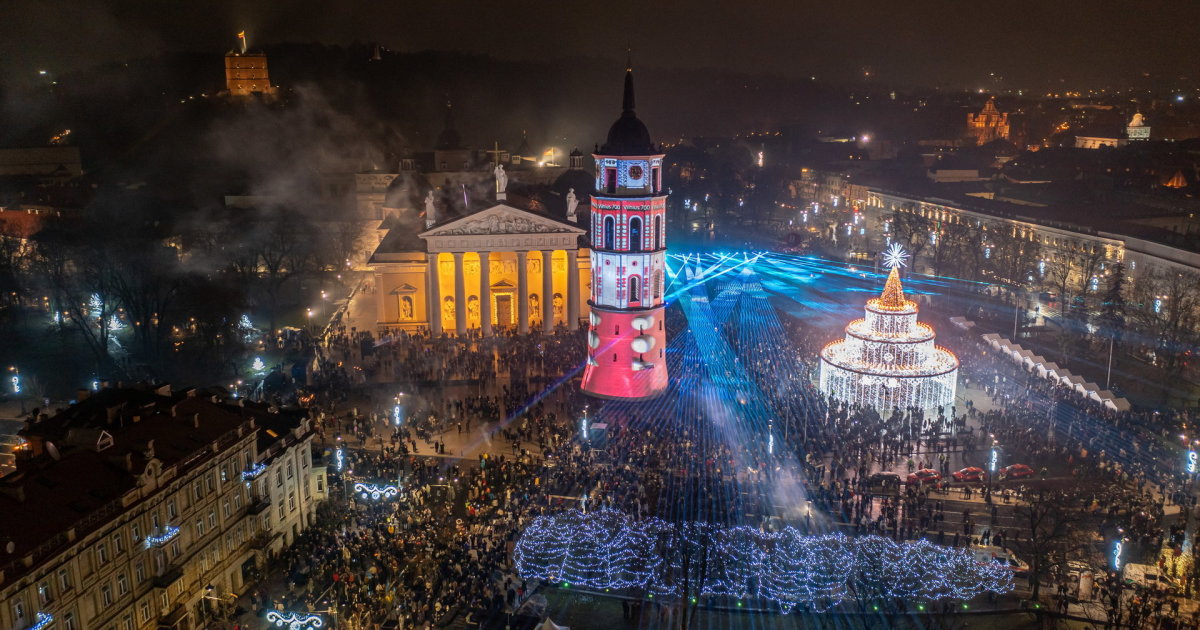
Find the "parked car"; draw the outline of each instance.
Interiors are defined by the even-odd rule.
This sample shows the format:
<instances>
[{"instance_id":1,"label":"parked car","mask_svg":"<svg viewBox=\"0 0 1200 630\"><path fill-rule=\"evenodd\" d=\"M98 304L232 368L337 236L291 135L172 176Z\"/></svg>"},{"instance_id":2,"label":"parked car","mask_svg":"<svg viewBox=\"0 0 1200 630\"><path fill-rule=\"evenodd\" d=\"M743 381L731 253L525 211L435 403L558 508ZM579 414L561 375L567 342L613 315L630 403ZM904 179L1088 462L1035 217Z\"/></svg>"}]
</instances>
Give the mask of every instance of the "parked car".
<instances>
[{"instance_id":1,"label":"parked car","mask_svg":"<svg viewBox=\"0 0 1200 630\"><path fill-rule=\"evenodd\" d=\"M983 563L988 562L998 563L1008 568L1013 571L1015 577L1027 577L1030 568L1028 564L1019 558L1012 552L1003 548L994 546L978 546L970 548L977 562Z\"/></svg>"},{"instance_id":2,"label":"parked car","mask_svg":"<svg viewBox=\"0 0 1200 630\"><path fill-rule=\"evenodd\" d=\"M909 474L907 478L907 484L914 484L935 483L941 479L941 475L937 470L925 468L927 469L921 469Z\"/></svg>"},{"instance_id":3,"label":"parked car","mask_svg":"<svg viewBox=\"0 0 1200 630\"><path fill-rule=\"evenodd\" d=\"M898 487L901 482L901 476L894 472L885 471L875 473L867 477L865 481L866 486L871 487Z\"/></svg>"},{"instance_id":4,"label":"parked car","mask_svg":"<svg viewBox=\"0 0 1200 630\"><path fill-rule=\"evenodd\" d=\"M1021 464L1014 464L1000 469L999 476L1000 480L1012 479L1019 479L1031 477L1036 473L1029 465Z\"/></svg>"},{"instance_id":5,"label":"parked car","mask_svg":"<svg viewBox=\"0 0 1200 630\"><path fill-rule=\"evenodd\" d=\"M953 480L957 482L971 482L984 481L986 474L982 468L976 467L967 467L952 473Z\"/></svg>"}]
</instances>

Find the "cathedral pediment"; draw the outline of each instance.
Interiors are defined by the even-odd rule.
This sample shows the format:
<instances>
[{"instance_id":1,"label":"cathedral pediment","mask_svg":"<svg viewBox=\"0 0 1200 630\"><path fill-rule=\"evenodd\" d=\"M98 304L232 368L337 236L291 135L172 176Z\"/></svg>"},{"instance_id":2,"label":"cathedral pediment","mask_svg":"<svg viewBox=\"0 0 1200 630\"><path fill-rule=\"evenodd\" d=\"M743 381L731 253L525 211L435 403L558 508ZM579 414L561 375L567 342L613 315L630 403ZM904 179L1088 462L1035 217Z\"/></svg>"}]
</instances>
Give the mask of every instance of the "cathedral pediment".
<instances>
[{"instance_id":1,"label":"cathedral pediment","mask_svg":"<svg viewBox=\"0 0 1200 630\"><path fill-rule=\"evenodd\" d=\"M501 204L473 214L430 229L420 234L421 238L448 236L485 236L557 234L584 234L585 230L517 208Z\"/></svg>"}]
</instances>

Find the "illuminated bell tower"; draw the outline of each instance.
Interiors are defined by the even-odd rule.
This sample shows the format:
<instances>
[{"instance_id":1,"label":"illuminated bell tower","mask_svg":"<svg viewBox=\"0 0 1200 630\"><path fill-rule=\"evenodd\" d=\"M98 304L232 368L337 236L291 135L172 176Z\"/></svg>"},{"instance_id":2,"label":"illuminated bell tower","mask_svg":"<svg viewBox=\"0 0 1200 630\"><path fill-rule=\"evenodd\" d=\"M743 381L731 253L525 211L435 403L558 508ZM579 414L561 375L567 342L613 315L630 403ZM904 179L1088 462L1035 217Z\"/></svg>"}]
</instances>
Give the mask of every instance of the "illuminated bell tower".
<instances>
[{"instance_id":1,"label":"illuminated bell tower","mask_svg":"<svg viewBox=\"0 0 1200 630\"><path fill-rule=\"evenodd\" d=\"M591 310L587 362L581 389L596 397L619 399L647 399L659 396L667 389L668 377L665 360L664 275L666 194L662 190L662 162L664 155L651 141L647 128L635 115L632 68L626 68L622 116L610 127L605 144L594 155L596 173L594 191L591 197Z\"/></svg>"}]
</instances>

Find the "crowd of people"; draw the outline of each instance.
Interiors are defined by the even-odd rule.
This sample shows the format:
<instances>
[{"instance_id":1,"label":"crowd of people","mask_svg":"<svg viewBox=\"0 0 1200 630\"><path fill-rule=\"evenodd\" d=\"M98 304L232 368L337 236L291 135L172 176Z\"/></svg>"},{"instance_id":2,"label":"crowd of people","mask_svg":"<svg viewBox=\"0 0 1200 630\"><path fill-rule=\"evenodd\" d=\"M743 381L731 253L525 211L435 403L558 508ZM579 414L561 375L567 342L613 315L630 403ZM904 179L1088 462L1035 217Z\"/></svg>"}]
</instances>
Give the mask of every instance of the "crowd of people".
<instances>
[{"instance_id":1,"label":"crowd of people","mask_svg":"<svg viewBox=\"0 0 1200 630\"><path fill-rule=\"evenodd\" d=\"M948 480L952 467L997 444L1044 474L1081 480L1071 508L1091 515L1099 539L1119 535L1130 541L1130 558L1156 559L1189 590L1195 587L1197 562L1184 563L1167 551L1182 543L1182 525L1167 518L1166 506L1182 504L1184 515L1194 510L1195 501L1182 483L1179 444L1171 439L1191 418L1147 412L1115 412L1093 404L995 355L968 335L957 335L967 392L954 406L935 410L896 410L884 414L826 399L813 384L814 358L829 334L785 315L759 326L743 312L763 305L713 302L724 318L719 334L739 361L721 377L756 386L771 416L769 426L735 427L704 414L703 388L674 391L681 402L654 410L616 402L591 412L608 427L589 434L578 425L586 402L566 375L579 368L585 348L581 331L456 338L394 331L377 338L366 332L332 330L325 340L321 358L332 375L362 369L362 382L403 382L406 401L377 389L359 389L360 408L348 408L331 386L313 403L326 413L323 433L327 446L347 445L350 457L344 479L396 479L405 491L396 500L371 501L340 488L319 519L281 559L291 598L312 610L331 609L358 629L399 617L406 627L435 627L451 619L492 620L514 614L535 588L514 574L509 551L527 519L553 509L611 507L635 516L775 527L785 523L815 531L842 530L959 545L1028 549L1034 532L998 517L1000 507L1030 504L1033 486L943 483L890 485L875 473L933 468ZM1130 593L1098 566L1095 598L1117 619L1150 618L1178 602L1154 590ZM677 383L700 383L705 377L683 365L683 352L670 358ZM666 317L671 336L681 334L692 323L674 306ZM989 400L988 410L977 410L971 398ZM1045 573L1067 583L1066 571Z\"/></svg>"}]
</instances>

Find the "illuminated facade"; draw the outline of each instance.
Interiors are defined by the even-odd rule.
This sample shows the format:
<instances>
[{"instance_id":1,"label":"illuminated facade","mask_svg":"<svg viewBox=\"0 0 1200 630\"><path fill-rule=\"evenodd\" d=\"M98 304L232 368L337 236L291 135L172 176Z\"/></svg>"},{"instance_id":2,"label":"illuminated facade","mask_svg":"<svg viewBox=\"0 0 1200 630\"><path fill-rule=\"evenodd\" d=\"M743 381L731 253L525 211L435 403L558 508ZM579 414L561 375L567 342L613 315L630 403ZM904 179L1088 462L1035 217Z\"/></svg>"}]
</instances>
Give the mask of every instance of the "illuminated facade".
<instances>
[{"instance_id":1,"label":"illuminated facade","mask_svg":"<svg viewBox=\"0 0 1200 630\"><path fill-rule=\"evenodd\" d=\"M873 407L886 417L894 407L905 411L910 408L930 409L953 404L959 361L953 353L934 344L935 334L931 326L917 321L918 305L905 297L899 276L900 253L895 249L891 270L881 296L867 302L864 319L852 321L845 329L845 338L828 344L821 352L820 390L828 396L854 405Z\"/></svg>"},{"instance_id":2,"label":"illuminated facade","mask_svg":"<svg viewBox=\"0 0 1200 630\"><path fill-rule=\"evenodd\" d=\"M994 97L989 99L981 111L977 114L967 114L967 134L975 139L977 145L983 145L998 139L1008 140L1010 129L1007 113L1002 113L997 109Z\"/></svg>"},{"instance_id":3,"label":"illuminated facade","mask_svg":"<svg viewBox=\"0 0 1200 630\"><path fill-rule=\"evenodd\" d=\"M602 398L643 399L656 397L666 390L668 378L664 352L666 343L663 292L664 287L665 221L666 195L662 188L662 151L652 143L645 125L635 115L632 69L626 69L622 115L610 128L606 142L594 156L596 172L591 203L591 325L587 336L588 356L582 383L583 391Z\"/></svg>"},{"instance_id":4,"label":"illuminated facade","mask_svg":"<svg viewBox=\"0 0 1200 630\"><path fill-rule=\"evenodd\" d=\"M473 329L487 337L499 330L514 330L523 334L535 328L550 332L559 324L576 330L587 306L581 285L589 277L588 252L578 244L585 231L574 224L500 203L480 211L436 225L415 235L399 228L393 229L371 258L371 265L374 270L379 328L464 335Z\"/></svg>"},{"instance_id":5,"label":"illuminated facade","mask_svg":"<svg viewBox=\"0 0 1200 630\"><path fill-rule=\"evenodd\" d=\"M254 94L274 95L276 91L270 84L267 57L264 53L231 52L225 54L225 70L227 89L232 96L248 96Z\"/></svg>"}]
</instances>

